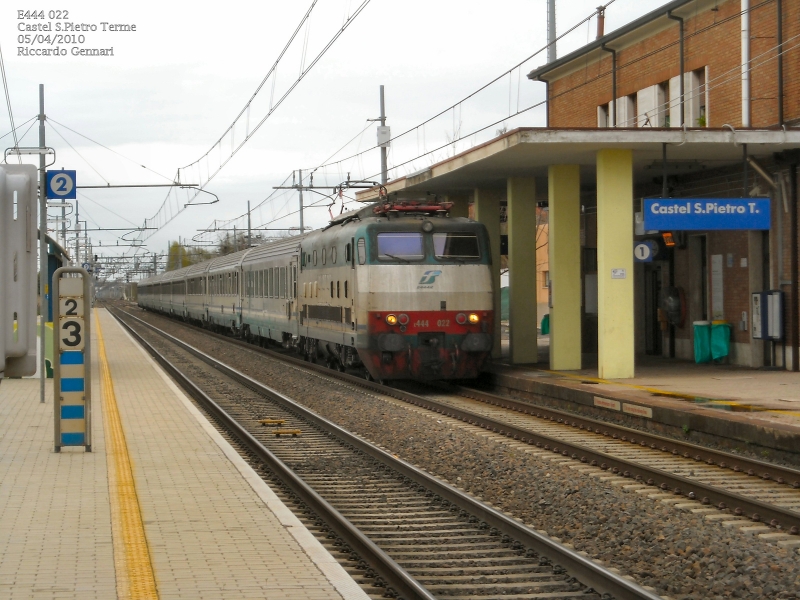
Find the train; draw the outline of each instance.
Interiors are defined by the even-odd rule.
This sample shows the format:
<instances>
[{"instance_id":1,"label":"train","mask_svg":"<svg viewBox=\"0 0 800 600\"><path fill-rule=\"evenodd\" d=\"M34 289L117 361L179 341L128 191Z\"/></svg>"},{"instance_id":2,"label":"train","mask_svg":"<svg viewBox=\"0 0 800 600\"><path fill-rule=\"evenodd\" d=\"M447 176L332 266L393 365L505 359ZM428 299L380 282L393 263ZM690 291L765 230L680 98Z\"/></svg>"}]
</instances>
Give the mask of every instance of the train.
<instances>
[{"instance_id":1,"label":"train","mask_svg":"<svg viewBox=\"0 0 800 600\"><path fill-rule=\"evenodd\" d=\"M429 380L472 379L479 375L492 350L494 321L491 254L486 227L465 217L450 217L451 203L425 199L407 200L385 198L378 202L337 216L325 228L247 249L142 280L138 284L138 305L264 346L272 342L296 349L304 358L342 371L359 369L366 378L381 381L401 379Z\"/></svg>"}]
</instances>

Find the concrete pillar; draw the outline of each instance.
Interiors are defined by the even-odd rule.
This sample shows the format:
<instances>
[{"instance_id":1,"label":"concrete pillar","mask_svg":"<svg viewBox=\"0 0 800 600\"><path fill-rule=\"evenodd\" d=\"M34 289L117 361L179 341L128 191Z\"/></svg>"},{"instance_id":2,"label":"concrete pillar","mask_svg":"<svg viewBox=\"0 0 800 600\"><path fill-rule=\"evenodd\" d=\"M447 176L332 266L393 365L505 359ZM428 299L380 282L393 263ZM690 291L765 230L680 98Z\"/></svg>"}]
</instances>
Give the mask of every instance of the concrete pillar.
<instances>
[{"instance_id":1,"label":"concrete pillar","mask_svg":"<svg viewBox=\"0 0 800 600\"><path fill-rule=\"evenodd\" d=\"M448 194L446 197L446 201L455 203L449 212L450 217L469 217L469 203L472 197L468 194Z\"/></svg>"},{"instance_id":2,"label":"concrete pillar","mask_svg":"<svg viewBox=\"0 0 800 600\"><path fill-rule=\"evenodd\" d=\"M633 205L632 150L605 149L597 152L597 244L598 280L598 377L610 379L634 377L634 296L633 273Z\"/></svg>"},{"instance_id":3,"label":"concrete pillar","mask_svg":"<svg viewBox=\"0 0 800 600\"><path fill-rule=\"evenodd\" d=\"M481 222L487 228L492 257L492 285L494 292L494 316L493 345L492 356L497 359L502 355L500 319L501 315L500 296L500 205L501 193L496 190L474 189L474 212L475 220Z\"/></svg>"},{"instance_id":4,"label":"concrete pillar","mask_svg":"<svg viewBox=\"0 0 800 600\"><path fill-rule=\"evenodd\" d=\"M508 178L507 183L507 216L508 238L509 294L510 342L510 364L534 363L538 361L536 244L537 240L536 193L535 179L531 178Z\"/></svg>"},{"instance_id":5,"label":"concrete pillar","mask_svg":"<svg viewBox=\"0 0 800 600\"><path fill-rule=\"evenodd\" d=\"M580 173L578 165L554 165L549 167L548 187L549 191L549 264L552 305L550 312L550 368L554 370L577 370L581 368L581 268L580 245Z\"/></svg>"}]
</instances>

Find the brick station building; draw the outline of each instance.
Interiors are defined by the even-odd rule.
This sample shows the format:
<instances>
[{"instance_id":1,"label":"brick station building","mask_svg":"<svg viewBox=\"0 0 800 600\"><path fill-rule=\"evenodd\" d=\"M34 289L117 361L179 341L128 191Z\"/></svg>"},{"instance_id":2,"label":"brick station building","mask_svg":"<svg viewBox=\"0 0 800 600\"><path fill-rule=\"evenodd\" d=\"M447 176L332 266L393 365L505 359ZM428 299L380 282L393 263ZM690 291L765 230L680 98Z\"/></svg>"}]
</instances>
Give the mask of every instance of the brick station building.
<instances>
[{"instance_id":1,"label":"brick station building","mask_svg":"<svg viewBox=\"0 0 800 600\"><path fill-rule=\"evenodd\" d=\"M800 125L800 0L676 0L568 55L532 71L528 78L547 83L548 128L678 128L739 131L745 129L797 130ZM798 370L798 202L797 149L753 160L743 145L741 164L717 168L711 161L669 161L670 145L664 144L665 160L648 165L648 177L634 179L634 211L641 211L645 197L718 198L769 197L771 204L770 230L672 231L673 246L666 246L663 232L646 232L637 225L636 241L651 239L659 251L653 262L636 264L635 341L637 354L694 358L694 321L726 320L732 327L730 363L755 367L768 365ZM596 351L597 275L596 196L592 185L581 186L582 218L583 352ZM766 290L783 291L783 342L765 342L753 338L751 293ZM664 294L678 291L683 313L669 315L664 309Z\"/></svg>"}]
</instances>

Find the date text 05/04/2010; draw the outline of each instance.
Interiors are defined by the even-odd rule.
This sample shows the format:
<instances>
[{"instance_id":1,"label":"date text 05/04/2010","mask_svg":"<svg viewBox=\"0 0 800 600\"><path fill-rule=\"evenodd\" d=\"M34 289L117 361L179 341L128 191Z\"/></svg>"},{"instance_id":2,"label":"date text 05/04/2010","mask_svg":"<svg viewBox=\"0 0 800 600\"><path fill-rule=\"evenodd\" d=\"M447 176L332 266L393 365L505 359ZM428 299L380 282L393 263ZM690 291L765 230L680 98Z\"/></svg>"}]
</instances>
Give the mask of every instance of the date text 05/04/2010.
<instances>
[{"instance_id":1,"label":"date text 05/04/2010","mask_svg":"<svg viewBox=\"0 0 800 600\"><path fill-rule=\"evenodd\" d=\"M17 56L34 57L58 57L70 55L74 56L103 57L114 57L114 48L81 48L73 45L69 50L63 47L45 48L32 48L17 46L18 51Z\"/></svg>"}]
</instances>

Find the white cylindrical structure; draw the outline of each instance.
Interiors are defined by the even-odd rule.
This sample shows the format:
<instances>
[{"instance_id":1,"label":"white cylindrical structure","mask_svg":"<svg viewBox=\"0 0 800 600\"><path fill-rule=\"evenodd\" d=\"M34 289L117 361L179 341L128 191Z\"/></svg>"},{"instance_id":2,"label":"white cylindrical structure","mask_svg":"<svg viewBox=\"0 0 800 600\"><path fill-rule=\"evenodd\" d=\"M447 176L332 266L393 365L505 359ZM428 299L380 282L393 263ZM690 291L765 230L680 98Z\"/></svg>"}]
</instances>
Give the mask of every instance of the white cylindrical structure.
<instances>
[{"instance_id":1,"label":"white cylindrical structure","mask_svg":"<svg viewBox=\"0 0 800 600\"><path fill-rule=\"evenodd\" d=\"M741 71L742 93L742 127L751 127L750 76L750 0L741 0Z\"/></svg>"}]
</instances>

